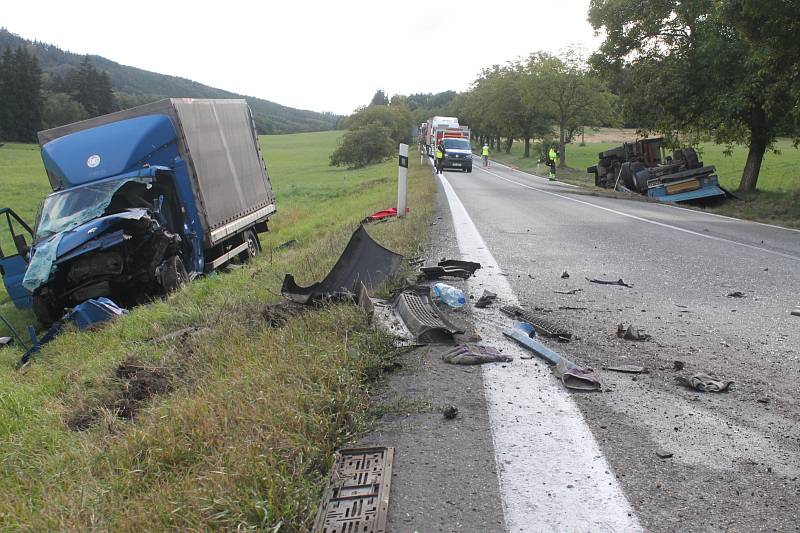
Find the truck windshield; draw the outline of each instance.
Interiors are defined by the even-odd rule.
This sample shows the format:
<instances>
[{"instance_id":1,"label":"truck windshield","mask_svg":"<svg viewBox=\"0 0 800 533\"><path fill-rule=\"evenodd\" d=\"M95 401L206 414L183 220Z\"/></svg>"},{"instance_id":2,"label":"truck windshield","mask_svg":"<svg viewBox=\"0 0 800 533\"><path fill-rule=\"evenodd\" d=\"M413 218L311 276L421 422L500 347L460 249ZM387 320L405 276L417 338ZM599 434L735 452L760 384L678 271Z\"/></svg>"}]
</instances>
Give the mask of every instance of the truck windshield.
<instances>
[{"instance_id":1,"label":"truck windshield","mask_svg":"<svg viewBox=\"0 0 800 533\"><path fill-rule=\"evenodd\" d=\"M125 179L91 184L54 193L45 198L36 232L36 241L61 232L70 230L102 215L111 202L114 195L121 187L133 180Z\"/></svg>"},{"instance_id":2,"label":"truck windshield","mask_svg":"<svg viewBox=\"0 0 800 533\"><path fill-rule=\"evenodd\" d=\"M444 146L445 150L449 149L470 150L470 144L468 140L464 139L444 138Z\"/></svg>"}]
</instances>

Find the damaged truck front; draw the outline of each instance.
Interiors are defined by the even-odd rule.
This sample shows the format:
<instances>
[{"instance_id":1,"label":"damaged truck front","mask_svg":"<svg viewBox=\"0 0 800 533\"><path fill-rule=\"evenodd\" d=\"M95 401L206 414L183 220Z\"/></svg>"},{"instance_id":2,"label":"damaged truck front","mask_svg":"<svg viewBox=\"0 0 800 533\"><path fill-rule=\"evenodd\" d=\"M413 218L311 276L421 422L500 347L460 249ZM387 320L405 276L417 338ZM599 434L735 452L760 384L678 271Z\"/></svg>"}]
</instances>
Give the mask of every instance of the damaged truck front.
<instances>
[{"instance_id":1,"label":"damaged truck front","mask_svg":"<svg viewBox=\"0 0 800 533\"><path fill-rule=\"evenodd\" d=\"M18 254L26 260L1 263L5 286L18 307L32 306L37 317L44 325L59 319L65 310L90 298L107 297L123 305L133 305L158 295L168 293L198 275L230 261L255 256L260 249L257 233L267 231L267 219L275 210L274 197L249 108L244 100L168 99L39 133L43 161L54 192L47 196L38 215L30 251L18 234L13 236Z\"/></svg>"}]
</instances>

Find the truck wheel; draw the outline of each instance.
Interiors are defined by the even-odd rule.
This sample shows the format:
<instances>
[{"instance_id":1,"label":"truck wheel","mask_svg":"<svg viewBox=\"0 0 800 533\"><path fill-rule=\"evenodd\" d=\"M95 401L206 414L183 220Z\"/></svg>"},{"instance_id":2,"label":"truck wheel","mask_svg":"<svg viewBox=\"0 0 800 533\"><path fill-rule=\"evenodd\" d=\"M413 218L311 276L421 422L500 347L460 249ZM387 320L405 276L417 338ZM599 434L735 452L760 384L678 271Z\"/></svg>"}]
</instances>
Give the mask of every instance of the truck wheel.
<instances>
[{"instance_id":1,"label":"truck wheel","mask_svg":"<svg viewBox=\"0 0 800 533\"><path fill-rule=\"evenodd\" d=\"M43 327L48 327L63 317L64 311L64 307L58 305L49 297L40 293L32 296L32 309L37 319Z\"/></svg>"},{"instance_id":2,"label":"truck wheel","mask_svg":"<svg viewBox=\"0 0 800 533\"><path fill-rule=\"evenodd\" d=\"M467 173L471 173L472 171L472 167L470 166L471 167L467 167L466 170Z\"/></svg>"},{"instance_id":3,"label":"truck wheel","mask_svg":"<svg viewBox=\"0 0 800 533\"><path fill-rule=\"evenodd\" d=\"M243 240L248 244L248 248L238 256L240 261L243 262L250 260L259 254L261 248L256 232L249 230L243 234Z\"/></svg>"},{"instance_id":4,"label":"truck wheel","mask_svg":"<svg viewBox=\"0 0 800 533\"><path fill-rule=\"evenodd\" d=\"M163 262L160 267L160 275L162 287L167 294L171 293L185 286L188 280L188 275L181 259L177 255L170 257Z\"/></svg>"}]
</instances>

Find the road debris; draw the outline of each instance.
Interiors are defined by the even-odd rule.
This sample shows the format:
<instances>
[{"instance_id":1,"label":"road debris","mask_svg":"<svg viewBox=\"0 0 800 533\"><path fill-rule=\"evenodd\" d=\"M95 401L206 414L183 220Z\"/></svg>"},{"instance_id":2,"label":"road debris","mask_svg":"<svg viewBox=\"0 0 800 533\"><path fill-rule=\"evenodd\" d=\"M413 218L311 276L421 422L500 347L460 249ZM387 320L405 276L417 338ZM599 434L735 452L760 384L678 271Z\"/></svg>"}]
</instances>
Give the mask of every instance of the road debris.
<instances>
[{"instance_id":1,"label":"road debris","mask_svg":"<svg viewBox=\"0 0 800 533\"><path fill-rule=\"evenodd\" d=\"M477 344L467 343L463 344L459 344L444 351L441 356L442 360L447 363L459 365L470 365L499 362L510 362L514 358L500 353L496 348Z\"/></svg>"},{"instance_id":2,"label":"road debris","mask_svg":"<svg viewBox=\"0 0 800 533\"><path fill-rule=\"evenodd\" d=\"M594 378L591 372L578 366L551 349L531 338L537 334L530 324L522 322L515 324L514 327L504 330L503 334L515 341L552 365L552 370L555 376L561 380L565 387L575 390L588 391L601 391L601 383Z\"/></svg>"},{"instance_id":3,"label":"road debris","mask_svg":"<svg viewBox=\"0 0 800 533\"><path fill-rule=\"evenodd\" d=\"M398 270L402 262L402 256L383 247L371 238L363 226L359 226L353 234L345 249L331 271L322 281L307 287L299 287L290 273L285 276L281 290L282 294L292 301L304 304L310 304L322 299L350 298L355 294L357 281L363 281L369 290L373 290L381 285Z\"/></svg>"},{"instance_id":4,"label":"road debris","mask_svg":"<svg viewBox=\"0 0 800 533\"><path fill-rule=\"evenodd\" d=\"M703 392L727 392L734 383L733 381L728 381L720 380L708 374L702 373L698 373L687 378L682 376L677 378L677 381L681 384L687 387Z\"/></svg>"},{"instance_id":5,"label":"road debris","mask_svg":"<svg viewBox=\"0 0 800 533\"><path fill-rule=\"evenodd\" d=\"M736 298L743 298L746 296L743 292L739 291L734 291L727 294L727 297Z\"/></svg>"},{"instance_id":6,"label":"road debris","mask_svg":"<svg viewBox=\"0 0 800 533\"><path fill-rule=\"evenodd\" d=\"M467 261L442 259L437 266L420 267L421 276L423 279L432 280L439 279L443 277L449 277L467 279L473 275L475 271L481 268L480 263Z\"/></svg>"},{"instance_id":7,"label":"road debris","mask_svg":"<svg viewBox=\"0 0 800 533\"><path fill-rule=\"evenodd\" d=\"M74 323L80 330L91 329L115 317L127 314L128 310L120 307L113 301L104 297L89 299L76 306L46 330L38 339L34 327L29 325L29 332L31 340L30 346L23 355L20 363L25 366L33 355L39 352L42 346L60 334L69 322Z\"/></svg>"},{"instance_id":8,"label":"road debris","mask_svg":"<svg viewBox=\"0 0 800 533\"><path fill-rule=\"evenodd\" d=\"M568 361L562 358L552 370L554 375L561 380L565 387L570 389L588 392L601 390L601 384L595 377L594 379L592 372L577 366L567 367Z\"/></svg>"},{"instance_id":9,"label":"road debris","mask_svg":"<svg viewBox=\"0 0 800 533\"><path fill-rule=\"evenodd\" d=\"M642 329L637 328L632 324L625 328L624 324L618 324L616 334L617 337L627 340L640 341L645 341L650 339L651 335L644 333Z\"/></svg>"},{"instance_id":10,"label":"road debris","mask_svg":"<svg viewBox=\"0 0 800 533\"><path fill-rule=\"evenodd\" d=\"M509 317L524 321L531 325L537 333L564 341L568 341L572 336L572 332L568 330L565 326L558 324L543 317L535 315L519 307L513 306L503 306L500 310Z\"/></svg>"},{"instance_id":11,"label":"road debris","mask_svg":"<svg viewBox=\"0 0 800 533\"><path fill-rule=\"evenodd\" d=\"M615 281L596 279L598 278L591 278L591 279L587 277L586 280L591 283L606 285L616 285L631 288L633 287L633 285L625 283L622 278Z\"/></svg>"},{"instance_id":12,"label":"road debris","mask_svg":"<svg viewBox=\"0 0 800 533\"><path fill-rule=\"evenodd\" d=\"M800 306L797 306L790 314L794 316L800 316Z\"/></svg>"},{"instance_id":13,"label":"road debris","mask_svg":"<svg viewBox=\"0 0 800 533\"><path fill-rule=\"evenodd\" d=\"M656 451L656 456L661 459L666 459L671 458L675 455L671 452L661 451Z\"/></svg>"},{"instance_id":14,"label":"road debris","mask_svg":"<svg viewBox=\"0 0 800 533\"><path fill-rule=\"evenodd\" d=\"M649 370L644 367L636 365L618 365L616 366L603 367L604 370L623 373L642 374L649 373Z\"/></svg>"},{"instance_id":15,"label":"road debris","mask_svg":"<svg viewBox=\"0 0 800 533\"><path fill-rule=\"evenodd\" d=\"M444 283L439 282L432 287L431 292L436 302L443 303L453 308L459 308L464 306L466 302L465 295L460 289Z\"/></svg>"},{"instance_id":16,"label":"road debris","mask_svg":"<svg viewBox=\"0 0 800 533\"><path fill-rule=\"evenodd\" d=\"M562 279L568 279L570 276L568 272L566 271L564 271L561 276Z\"/></svg>"},{"instance_id":17,"label":"road debris","mask_svg":"<svg viewBox=\"0 0 800 533\"><path fill-rule=\"evenodd\" d=\"M4 347L10 345L13 341L13 337L4 336L0 338L0 347Z\"/></svg>"},{"instance_id":18,"label":"road debris","mask_svg":"<svg viewBox=\"0 0 800 533\"><path fill-rule=\"evenodd\" d=\"M565 291L552 291L556 294L569 295L574 295L583 290L581 289L571 289L573 290Z\"/></svg>"},{"instance_id":19,"label":"road debris","mask_svg":"<svg viewBox=\"0 0 800 533\"><path fill-rule=\"evenodd\" d=\"M673 368L678 371L683 370L685 367L685 363L682 361L677 360L673 361Z\"/></svg>"},{"instance_id":20,"label":"road debris","mask_svg":"<svg viewBox=\"0 0 800 533\"><path fill-rule=\"evenodd\" d=\"M316 533L328 532L359 531L379 532L386 530L394 454L394 448L388 447L343 449L335 453L331 474L331 480L324 493L311 532Z\"/></svg>"},{"instance_id":21,"label":"road debris","mask_svg":"<svg viewBox=\"0 0 800 533\"><path fill-rule=\"evenodd\" d=\"M450 420L457 418L459 412L458 408L452 405L448 405L442 410L442 414L445 419Z\"/></svg>"},{"instance_id":22,"label":"road debris","mask_svg":"<svg viewBox=\"0 0 800 533\"><path fill-rule=\"evenodd\" d=\"M492 304L491 303L495 301L498 295L488 290L484 290L484 291L480 298L475 302L474 307L481 308L485 308Z\"/></svg>"},{"instance_id":23,"label":"road debris","mask_svg":"<svg viewBox=\"0 0 800 533\"><path fill-rule=\"evenodd\" d=\"M397 216L397 209L394 207L381 210L376 212L368 216L362 220L362 224L379 221L383 221ZM411 209L407 207L404 212L408 213Z\"/></svg>"},{"instance_id":24,"label":"road debris","mask_svg":"<svg viewBox=\"0 0 800 533\"><path fill-rule=\"evenodd\" d=\"M395 297L393 306L407 328L418 341L431 343L440 342L452 342L453 335L466 332L464 330L449 322L443 314L438 310L430 299L427 287L421 287L418 291L410 290L403 291Z\"/></svg>"}]
</instances>

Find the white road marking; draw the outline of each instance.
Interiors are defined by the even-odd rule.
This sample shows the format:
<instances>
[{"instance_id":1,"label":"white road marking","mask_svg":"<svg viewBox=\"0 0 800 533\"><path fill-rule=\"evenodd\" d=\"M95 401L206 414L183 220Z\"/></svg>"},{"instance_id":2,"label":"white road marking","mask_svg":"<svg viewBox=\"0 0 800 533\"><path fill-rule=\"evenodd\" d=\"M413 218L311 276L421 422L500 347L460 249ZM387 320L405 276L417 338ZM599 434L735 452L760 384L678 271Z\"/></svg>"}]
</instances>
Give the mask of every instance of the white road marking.
<instances>
[{"instance_id":1,"label":"white road marking","mask_svg":"<svg viewBox=\"0 0 800 533\"><path fill-rule=\"evenodd\" d=\"M571 396L548 371L544 363L519 358L529 355L502 335L498 323L512 324L492 309L474 309L476 328L485 341L515 358L510 364L483 365L484 390L489 413L506 528L511 533L544 532L638 532L643 530L593 436ZM478 294L487 289L497 294L502 305L519 305L512 289L459 198L445 177L439 175L449 203L462 259L481 262L482 267L468 282L472 292Z\"/></svg>"},{"instance_id":2,"label":"white road marking","mask_svg":"<svg viewBox=\"0 0 800 533\"><path fill-rule=\"evenodd\" d=\"M737 241L702 233L642 217L575 198L536 187L507 178L493 172L480 168L480 170L497 178L510 183L532 190L557 197L629 218L639 221L670 229L689 234L707 239L731 244L793 260L800 261L800 257Z\"/></svg>"},{"instance_id":3,"label":"white road marking","mask_svg":"<svg viewBox=\"0 0 800 533\"><path fill-rule=\"evenodd\" d=\"M530 176L547 182L552 185L555 185L572 188L581 188L580 186L573 184L559 181L551 182L550 183L549 179L539 175L532 172L527 172L504 164L494 160L490 160L492 164L507 168L508 170L525 174L526 176ZM481 170L486 170L481 166Z\"/></svg>"}]
</instances>

